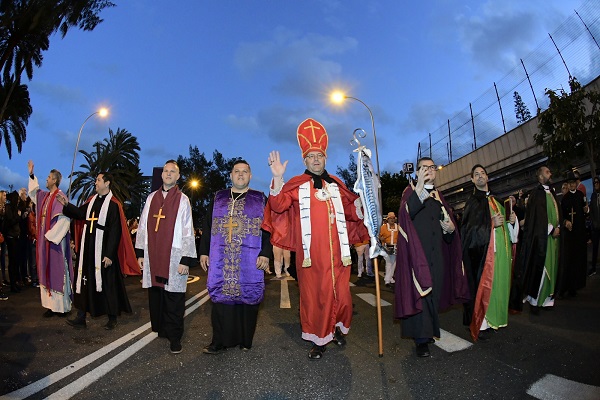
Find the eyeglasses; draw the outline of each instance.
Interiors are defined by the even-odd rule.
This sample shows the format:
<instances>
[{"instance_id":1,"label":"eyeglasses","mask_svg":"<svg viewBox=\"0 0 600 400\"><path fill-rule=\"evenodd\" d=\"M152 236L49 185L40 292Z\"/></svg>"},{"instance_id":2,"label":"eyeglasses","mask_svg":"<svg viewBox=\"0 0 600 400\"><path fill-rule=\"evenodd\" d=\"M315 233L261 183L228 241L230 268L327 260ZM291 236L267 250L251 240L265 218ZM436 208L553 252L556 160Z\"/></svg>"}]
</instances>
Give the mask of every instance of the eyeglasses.
<instances>
[{"instance_id":1,"label":"eyeglasses","mask_svg":"<svg viewBox=\"0 0 600 400\"><path fill-rule=\"evenodd\" d=\"M311 161L312 161L316 158L317 160L321 160L326 157L321 153L316 153L318 154L310 154L305 157Z\"/></svg>"},{"instance_id":2,"label":"eyeglasses","mask_svg":"<svg viewBox=\"0 0 600 400\"><path fill-rule=\"evenodd\" d=\"M438 166L434 164L435 165L428 165L430 166L424 165L423 164L420 168L427 170L437 170Z\"/></svg>"}]
</instances>

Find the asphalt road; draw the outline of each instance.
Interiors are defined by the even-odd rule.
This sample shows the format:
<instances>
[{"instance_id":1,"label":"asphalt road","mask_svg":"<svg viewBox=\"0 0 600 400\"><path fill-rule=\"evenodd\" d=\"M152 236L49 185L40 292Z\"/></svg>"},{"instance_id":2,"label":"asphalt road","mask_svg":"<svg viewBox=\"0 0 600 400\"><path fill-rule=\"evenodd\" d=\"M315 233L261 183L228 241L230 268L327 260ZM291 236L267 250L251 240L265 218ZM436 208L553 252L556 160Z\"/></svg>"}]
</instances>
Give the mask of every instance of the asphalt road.
<instances>
[{"instance_id":1,"label":"asphalt road","mask_svg":"<svg viewBox=\"0 0 600 400\"><path fill-rule=\"evenodd\" d=\"M121 316L116 330L104 331L105 317L88 320L88 329L79 331L67 325L63 317L42 318L43 309L39 303L39 289L28 288L0 303L0 398L67 398L75 396L79 399L391 399L599 399L600 393L600 276L588 277L588 286L575 298L558 300L553 310L532 316L527 312L509 317L509 326L494 334L489 342L473 344L463 326L461 308L454 308L442 314L442 339L431 348L431 358L417 359L412 341L401 337L400 325L392 319L392 305L382 307L384 355L378 356L376 308L367 301L374 293L374 283L353 277L354 320L344 349L329 345L322 360L314 361L306 357L311 344L302 340L298 312L298 287L294 280L283 282L266 277L266 292L252 349L246 352L235 348L218 355L206 355L200 351L211 339L210 302L205 291L206 274L194 267L190 273L201 278L188 285L183 352L177 355L170 354L168 342L150 332L146 293L137 277L126 277L127 289L134 313ZM392 289L382 287L382 301L393 303ZM282 308L286 303L286 287L289 294L289 308Z\"/></svg>"}]
</instances>

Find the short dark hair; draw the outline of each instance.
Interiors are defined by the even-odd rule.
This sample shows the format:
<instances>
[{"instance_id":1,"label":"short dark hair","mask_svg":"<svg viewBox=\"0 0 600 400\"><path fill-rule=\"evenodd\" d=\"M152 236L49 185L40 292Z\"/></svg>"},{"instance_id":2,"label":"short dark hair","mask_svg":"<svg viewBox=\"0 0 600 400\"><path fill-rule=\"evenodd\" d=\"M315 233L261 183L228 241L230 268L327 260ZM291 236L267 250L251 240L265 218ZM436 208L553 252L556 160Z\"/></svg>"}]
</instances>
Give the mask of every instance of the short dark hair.
<instances>
[{"instance_id":1,"label":"short dark hair","mask_svg":"<svg viewBox=\"0 0 600 400\"><path fill-rule=\"evenodd\" d=\"M164 165L169 164L169 163L174 164L177 168L178 172L180 170L179 166L176 160L172 159L170 159L166 161Z\"/></svg>"},{"instance_id":2,"label":"short dark hair","mask_svg":"<svg viewBox=\"0 0 600 400\"><path fill-rule=\"evenodd\" d=\"M56 186L58 187L60 184L62 178L62 174L57 169L53 169L49 172L52 174L56 181Z\"/></svg>"},{"instance_id":3,"label":"short dark hair","mask_svg":"<svg viewBox=\"0 0 600 400\"><path fill-rule=\"evenodd\" d=\"M544 164L539 167L538 168L536 171L536 177L539 181L539 177L542 173L543 168L548 168L547 165Z\"/></svg>"},{"instance_id":4,"label":"short dark hair","mask_svg":"<svg viewBox=\"0 0 600 400\"><path fill-rule=\"evenodd\" d=\"M113 179L112 175L110 173L106 172L101 172L97 174L99 175L97 176L102 175L102 179L105 184L108 181L112 183Z\"/></svg>"},{"instance_id":5,"label":"short dark hair","mask_svg":"<svg viewBox=\"0 0 600 400\"><path fill-rule=\"evenodd\" d=\"M471 177L472 179L474 175L474 171L478 168L482 168L487 176L487 173L488 175L486 168L484 167L480 164L476 164L472 167L471 172Z\"/></svg>"},{"instance_id":6,"label":"short dark hair","mask_svg":"<svg viewBox=\"0 0 600 400\"><path fill-rule=\"evenodd\" d=\"M233 162L231 172L233 172L234 167L239 164L243 164L247 165L249 170L251 171L251 168L248 162L245 160L241 158L239 158Z\"/></svg>"},{"instance_id":7,"label":"short dark hair","mask_svg":"<svg viewBox=\"0 0 600 400\"><path fill-rule=\"evenodd\" d=\"M420 164L424 161L427 161L428 160L433 162L433 159L429 157L420 157L422 158L418 159L417 164L417 168L420 168Z\"/></svg>"}]
</instances>

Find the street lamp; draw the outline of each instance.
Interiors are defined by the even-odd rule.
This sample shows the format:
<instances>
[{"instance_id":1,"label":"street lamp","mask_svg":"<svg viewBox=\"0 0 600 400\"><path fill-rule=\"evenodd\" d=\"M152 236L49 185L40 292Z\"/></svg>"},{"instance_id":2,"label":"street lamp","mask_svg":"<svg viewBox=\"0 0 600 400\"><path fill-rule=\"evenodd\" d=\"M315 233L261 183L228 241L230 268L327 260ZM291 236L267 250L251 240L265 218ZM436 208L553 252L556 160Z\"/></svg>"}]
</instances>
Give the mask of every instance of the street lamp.
<instances>
[{"instance_id":1,"label":"street lamp","mask_svg":"<svg viewBox=\"0 0 600 400\"><path fill-rule=\"evenodd\" d=\"M336 91L331 94L331 100L333 103L340 104L346 99L351 99L359 102L368 110L371 120L375 151L376 158L377 176L380 180L380 172L376 134L373 114L370 108L361 100L357 98L345 95L346 94L340 91ZM377 310L378 332L379 358L383 356L382 318L381 307L381 300L379 276L379 266L378 259L374 257L375 277L375 285ZM378 191L380 212L382 212L382 198L381 185L379 185Z\"/></svg>"},{"instance_id":2,"label":"street lamp","mask_svg":"<svg viewBox=\"0 0 600 400\"><path fill-rule=\"evenodd\" d=\"M373 114L370 108L361 100L355 97L345 95L345 93L338 91L334 91L331 95L331 101L336 104L341 104L346 99L351 99L357 101L363 105L368 111L370 116L372 126L372 130L374 138L375 157L376 159L377 175L380 179L380 170L379 165L378 150L376 134Z\"/></svg>"},{"instance_id":3,"label":"street lamp","mask_svg":"<svg viewBox=\"0 0 600 400\"><path fill-rule=\"evenodd\" d=\"M104 119L108 114L108 109L103 107L88 116L84 121L79 130L79 131L76 143L70 176L67 198L71 201L70 197L72 178L74 170L74 166L79 144L82 131L87 121L93 116L97 114Z\"/></svg>"}]
</instances>

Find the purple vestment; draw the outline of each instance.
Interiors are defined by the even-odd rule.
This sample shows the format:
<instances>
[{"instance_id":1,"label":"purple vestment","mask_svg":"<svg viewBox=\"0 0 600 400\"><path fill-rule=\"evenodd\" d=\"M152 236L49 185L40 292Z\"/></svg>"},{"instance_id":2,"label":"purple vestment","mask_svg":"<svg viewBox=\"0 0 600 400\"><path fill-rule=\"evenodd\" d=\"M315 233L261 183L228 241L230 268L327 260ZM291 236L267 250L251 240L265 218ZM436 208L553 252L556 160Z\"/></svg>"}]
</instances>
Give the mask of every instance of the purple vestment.
<instances>
[{"instance_id":1,"label":"purple vestment","mask_svg":"<svg viewBox=\"0 0 600 400\"><path fill-rule=\"evenodd\" d=\"M73 275L73 271L70 247L70 236L68 232L62 242L57 245L49 241L45 238L45 234L54 227L59 217L63 212L63 206L55 199L59 189L52 193L46 191L38 190L36 196L37 236L36 250L37 264L39 281L40 285L50 291L50 296L52 291L64 294L65 267L65 259L68 264L70 278L72 279ZM73 282L69 281L65 283L70 286ZM63 243L65 249L63 253Z\"/></svg>"},{"instance_id":2,"label":"purple vestment","mask_svg":"<svg viewBox=\"0 0 600 400\"><path fill-rule=\"evenodd\" d=\"M422 297L427 295L427 291L432 289L432 280L428 262L423 250L422 244L412 221L407 205L408 198L413 192L412 186L408 186L405 190L402 197L398 222L402 234L398 236L397 251L397 264L395 274L396 285L395 296L395 318L404 318L422 312ZM442 310L454 304L463 303L469 300L470 295L466 277L462 263L462 251L460 241L458 237L450 243L443 242L442 248L444 263L444 283L441 294L439 307ZM441 194L439 193L440 200L455 225L455 221L450 208Z\"/></svg>"},{"instance_id":3,"label":"purple vestment","mask_svg":"<svg viewBox=\"0 0 600 400\"><path fill-rule=\"evenodd\" d=\"M263 221L265 202L265 197L261 192L249 190L240 198L233 202L231 190L222 190L217 193L215 197L211 227L210 251L209 256L210 264L208 272L207 286L211 299L215 303L219 303L231 305L238 304L256 305L262 301L264 296L264 272L256 267L257 259L261 250L261 225Z\"/></svg>"}]
</instances>

